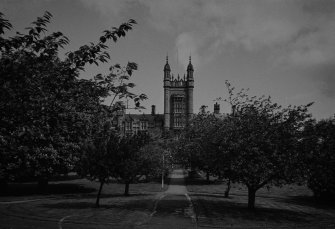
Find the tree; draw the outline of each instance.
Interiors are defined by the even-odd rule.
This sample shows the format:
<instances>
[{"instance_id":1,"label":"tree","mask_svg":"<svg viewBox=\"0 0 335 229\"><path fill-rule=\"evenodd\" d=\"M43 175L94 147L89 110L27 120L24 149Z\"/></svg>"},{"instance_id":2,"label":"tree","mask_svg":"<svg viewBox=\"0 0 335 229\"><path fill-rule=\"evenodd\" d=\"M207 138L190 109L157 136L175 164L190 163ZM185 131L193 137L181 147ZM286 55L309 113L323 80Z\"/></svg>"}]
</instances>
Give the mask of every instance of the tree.
<instances>
[{"instance_id":1,"label":"tree","mask_svg":"<svg viewBox=\"0 0 335 229\"><path fill-rule=\"evenodd\" d=\"M292 182L297 178L296 175L300 174L299 159L298 147L302 134L304 124L312 117L307 113L308 109L312 104L283 108L277 104L272 102L270 97L250 97L244 91L240 92L235 95L234 90L228 82L227 84L230 98L234 101L233 112L229 115L228 119L230 123L229 128L221 129L220 136L232 136L222 140L222 145L228 152L231 159L231 177L233 181L242 183L246 185L248 189L248 208L253 209L255 206L256 191L265 186L278 185Z\"/></svg>"},{"instance_id":2,"label":"tree","mask_svg":"<svg viewBox=\"0 0 335 229\"><path fill-rule=\"evenodd\" d=\"M214 115L206 111L206 106L202 106L198 114L193 117L189 125L185 128L180 137L175 147L176 153L176 158L186 166L191 168L193 170L198 169L206 172L206 177L209 182L209 174L218 175L220 174L217 157L218 149L218 145L212 140L215 138L216 130L219 127L222 120Z\"/></svg>"},{"instance_id":3,"label":"tree","mask_svg":"<svg viewBox=\"0 0 335 229\"><path fill-rule=\"evenodd\" d=\"M154 141L150 140L150 142L141 148L140 151L141 156L145 162L143 163L144 165L143 169L141 173L146 176L147 180L151 178L159 178L162 174L165 177L168 173L172 167L173 159L171 153L169 149L168 143L163 140Z\"/></svg>"},{"instance_id":4,"label":"tree","mask_svg":"<svg viewBox=\"0 0 335 229\"><path fill-rule=\"evenodd\" d=\"M1 158L0 173L1 179L4 183L22 176L36 176L45 185L49 177L58 173L65 173L72 169L79 157L80 143L94 134L95 121L96 112L100 111L101 100L115 90L121 90L121 94L125 95L125 90L135 85L119 85L122 87L112 87L113 75L103 77L98 75L95 80L89 80L79 79L80 72L85 69L86 64L98 64L102 62L107 62L110 57L108 53L106 42L111 39L115 42L129 31L136 22L131 20L111 30L105 30L97 43L81 46L78 50L67 53L64 60L58 58L58 51L70 42L61 32L47 33L47 26L52 16L48 11L43 16L38 18L28 29L27 34L18 33L13 37L7 38L3 36L5 30L13 27L0 13L0 99L0 138ZM130 73L138 67L135 63L129 63L124 71ZM144 96L131 95L137 104ZM121 68L117 64L114 68Z\"/></svg>"},{"instance_id":5,"label":"tree","mask_svg":"<svg viewBox=\"0 0 335 229\"><path fill-rule=\"evenodd\" d=\"M100 198L102 190L104 184L109 182L111 177L115 174L113 170L115 166L114 161L115 163L114 156L116 151L118 151L118 137L116 132L112 130L110 125L106 121L104 128L99 130L94 136L94 137L86 141L81 148L83 152L79 162L77 166L77 170L78 174L87 178L93 181L98 180L100 184L96 200L96 207L100 207Z\"/></svg>"},{"instance_id":6,"label":"tree","mask_svg":"<svg viewBox=\"0 0 335 229\"><path fill-rule=\"evenodd\" d=\"M6 39L1 37L1 97L1 135L3 139L2 153L9 160L13 162L9 166L3 165L4 180L17 178L24 174L39 177L41 183L45 183L45 178L54 173L60 172L66 164L74 146L72 141L65 141L63 125L74 114L70 111L68 117L63 112L69 108L69 97L71 85L74 79L68 76L61 76L63 66L57 55L58 47L62 47L68 43L68 39L60 33L54 33L44 37L40 37L46 30L46 25L52 16L48 12L42 17L38 18L29 29L29 34L24 35L19 33L15 37ZM65 157L59 153L61 148L64 151L69 150ZM68 87L64 87L65 81Z\"/></svg>"},{"instance_id":7,"label":"tree","mask_svg":"<svg viewBox=\"0 0 335 229\"><path fill-rule=\"evenodd\" d=\"M149 151L141 151L142 147L143 147L149 143L149 138L148 134L140 132L132 135L127 135L121 136L118 142L118 150L114 156L114 160L117 165L115 168L115 178L121 183L125 183L125 188L124 195L127 196L129 195L129 188L130 184L137 181L144 175L148 173L148 170L153 169L147 166L154 165L154 164L151 160L152 158L147 154L142 154Z\"/></svg>"},{"instance_id":8,"label":"tree","mask_svg":"<svg viewBox=\"0 0 335 229\"><path fill-rule=\"evenodd\" d=\"M99 180L100 186L97 194L96 207L99 207L100 196L104 185L109 182L111 178L116 176L116 172L120 162L122 162L123 158L118 157L121 149L122 137L117 129L113 129L111 123L116 116L117 112L121 109L123 105L120 99L133 99L135 103L135 108L140 108L140 101L147 98L144 94L137 95L128 90L136 85L128 81L133 73L133 71L137 69L137 64L129 62L126 67L122 67L118 64L114 65L110 68L111 72L106 76L99 74L95 77L95 82L102 88L108 96L112 96L112 101L108 106L100 104L96 105L94 115L90 120L90 132L84 143L81 147L83 152L76 167L77 172L83 177L85 177L92 181Z\"/></svg>"},{"instance_id":9,"label":"tree","mask_svg":"<svg viewBox=\"0 0 335 229\"><path fill-rule=\"evenodd\" d=\"M210 134L207 135L208 140L208 144L210 144L215 150L215 154L212 155L213 160L215 160L215 167L216 173L220 179L225 178L227 182L226 191L225 189L224 195L226 198L229 197L229 193L231 188L231 181L235 179L233 179L232 167L234 159L234 157L236 154L231 147L231 143L236 137L237 132L232 131L234 124L231 119L230 115L222 118L214 125L210 127L211 129Z\"/></svg>"},{"instance_id":10,"label":"tree","mask_svg":"<svg viewBox=\"0 0 335 229\"><path fill-rule=\"evenodd\" d=\"M330 199L334 196L335 192L335 153L335 119L321 120L317 122L315 120L306 124L304 130L304 135L302 143L303 148L302 151L305 165L305 169L304 169L308 187L312 190L316 198L325 200Z\"/></svg>"},{"instance_id":11,"label":"tree","mask_svg":"<svg viewBox=\"0 0 335 229\"><path fill-rule=\"evenodd\" d=\"M230 128L231 123L228 117L222 116L218 117L206 111L206 107L202 106L199 113L193 118L189 126L184 131L177 145L177 157L187 165L191 163L194 169L196 168L205 171L207 180L209 181L209 174L216 175L219 179L226 178L227 180L227 187L225 191L225 197L228 197L231 185L231 166L232 160L230 152L226 144L232 136L227 134L223 134L226 130Z\"/></svg>"}]
</instances>

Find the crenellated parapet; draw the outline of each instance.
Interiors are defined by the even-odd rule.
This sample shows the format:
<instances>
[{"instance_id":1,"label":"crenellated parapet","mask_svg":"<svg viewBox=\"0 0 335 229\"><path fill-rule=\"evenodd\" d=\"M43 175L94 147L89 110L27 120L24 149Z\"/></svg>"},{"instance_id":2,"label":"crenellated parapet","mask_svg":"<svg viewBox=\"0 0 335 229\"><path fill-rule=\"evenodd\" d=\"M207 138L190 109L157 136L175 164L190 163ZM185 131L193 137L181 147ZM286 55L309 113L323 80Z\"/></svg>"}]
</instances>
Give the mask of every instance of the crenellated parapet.
<instances>
[{"instance_id":1,"label":"crenellated parapet","mask_svg":"<svg viewBox=\"0 0 335 229\"><path fill-rule=\"evenodd\" d=\"M185 73L183 78L182 79L179 75L175 78L173 74L172 75L170 82L170 86L173 87L187 87L187 83Z\"/></svg>"}]
</instances>

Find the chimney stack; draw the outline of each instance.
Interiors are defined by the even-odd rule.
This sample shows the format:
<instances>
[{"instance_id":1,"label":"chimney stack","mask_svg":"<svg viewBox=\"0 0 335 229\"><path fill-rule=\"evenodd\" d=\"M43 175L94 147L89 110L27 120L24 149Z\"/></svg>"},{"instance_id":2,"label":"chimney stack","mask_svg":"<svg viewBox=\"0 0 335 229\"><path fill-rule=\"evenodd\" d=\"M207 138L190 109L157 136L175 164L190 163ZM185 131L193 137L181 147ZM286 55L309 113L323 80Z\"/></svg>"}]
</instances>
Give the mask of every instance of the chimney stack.
<instances>
[{"instance_id":1,"label":"chimney stack","mask_svg":"<svg viewBox=\"0 0 335 229\"><path fill-rule=\"evenodd\" d=\"M220 104L218 104L217 101L214 105L214 114L219 114L220 112Z\"/></svg>"},{"instance_id":2,"label":"chimney stack","mask_svg":"<svg viewBox=\"0 0 335 229\"><path fill-rule=\"evenodd\" d=\"M155 115L155 105L152 105L152 108L151 115Z\"/></svg>"}]
</instances>

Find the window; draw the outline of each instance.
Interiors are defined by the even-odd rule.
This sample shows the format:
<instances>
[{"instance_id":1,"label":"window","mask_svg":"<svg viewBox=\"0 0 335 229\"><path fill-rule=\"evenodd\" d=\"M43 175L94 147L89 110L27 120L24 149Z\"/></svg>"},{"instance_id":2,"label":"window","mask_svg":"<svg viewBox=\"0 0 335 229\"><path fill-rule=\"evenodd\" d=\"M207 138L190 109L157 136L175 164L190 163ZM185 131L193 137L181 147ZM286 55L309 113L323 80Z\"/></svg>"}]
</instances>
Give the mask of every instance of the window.
<instances>
[{"instance_id":1,"label":"window","mask_svg":"<svg viewBox=\"0 0 335 229\"><path fill-rule=\"evenodd\" d=\"M182 117L175 117L174 120L174 127L183 127L184 126Z\"/></svg>"},{"instance_id":2,"label":"window","mask_svg":"<svg viewBox=\"0 0 335 229\"><path fill-rule=\"evenodd\" d=\"M183 113L184 111L184 98L182 97L174 97L173 100L173 109L174 113Z\"/></svg>"},{"instance_id":3,"label":"window","mask_svg":"<svg viewBox=\"0 0 335 229\"><path fill-rule=\"evenodd\" d=\"M147 130L148 128L147 122L145 121L141 121L141 130Z\"/></svg>"},{"instance_id":4,"label":"window","mask_svg":"<svg viewBox=\"0 0 335 229\"><path fill-rule=\"evenodd\" d=\"M126 130L131 130L131 122L126 122Z\"/></svg>"}]
</instances>

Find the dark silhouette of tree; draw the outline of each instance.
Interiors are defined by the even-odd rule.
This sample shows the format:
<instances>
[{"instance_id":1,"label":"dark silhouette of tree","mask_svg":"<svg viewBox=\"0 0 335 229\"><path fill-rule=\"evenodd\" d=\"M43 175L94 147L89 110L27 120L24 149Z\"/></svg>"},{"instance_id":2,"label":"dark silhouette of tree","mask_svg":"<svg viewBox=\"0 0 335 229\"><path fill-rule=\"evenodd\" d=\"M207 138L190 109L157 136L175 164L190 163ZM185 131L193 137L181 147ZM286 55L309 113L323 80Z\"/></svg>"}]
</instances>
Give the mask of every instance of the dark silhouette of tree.
<instances>
[{"instance_id":1,"label":"dark silhouette of tree","mask_svg":"<svg viewBox=\"0 0 335 229\"><path fill-rule=\"evenodd\" d=\"M147 151L141 151L142 147L148 144L150 139L148 134L140 132L132 135L125 135L120 137L118 143L118 150L114 156L115 164L118 164L115 168L115 177L120 183L124 183L125 185L124 195L127 196L129 195L129 188L130 184L138 181L142 176L146 174L149 168L149 166L154 164L149 160L151 159L145 152Z\"/></svg>"},{"instance_id":2,"label":"dark silhouette of tree","mask_svg":"<svg viewBox=\"0 0 335 229\"><path fill-rule=\"evenodd\" d=\"M302 143L302 156L304 159L305 166L303 170L307 180L307 184L309 188L313 191L315 197L319 199L325 200L333 198L335 193L335 123L335 119L334 118L330 119L310 122L305 126L304 131L304 135Z\"/></svg>"},{"instance_id":3,"label":"dark silhouette of tree","mask_svg":"<svg viewBox=\"0 0 335 229\"><path fill-rule=\"evenodd\" d=\"M89 80L79 79L80 72L89 64L97 64L107 62L110 57L108 51L107 41L111 40L115 42L129 31L136 22L131 20L109 30L105 30L96 43L81 46L78 50L66 53L65 58L61 59L58 54L59 50L69 43L69 39L60 32L47 33L47 25L50 21L52 16L48 11L42 17L38 17L27 30L26 34L18 33L13 37L8 38L4 36L4 31L12 28L11 24L0 13L0 124L0 153L2 159L0 165L0 176L3 183L26 176L37 177L41 184L45 185L50 177L58 173L66 173L72 169L79 158L80 144L87 139L94 139L94 135L101 132L100 128L105 125L96 119L107 112L102 112L101 99L111 95L115 96L110 107L111 110L117 110L115 99L126 97L134 100L136 106L139 106L140 100L145 99L145 95L136 95L127 90L135 85L130 83L125 84L124 80L130 77L133 71L137 69L137 64L130 62L124 69L117 65L111 66L111 74L104 76L99 74L93 79Z\"/></svg>"},{"instance_id":4,"label":"dark silhouette of tree","mask_svg":"<svg viewBox=\"0 0 335 229\"><path fill-rule=\"evenodd\" d=\"M100 207L100 198L101 194L104 184L108 183L115 174L115 169L116 165L115 156L119 149L119 137L116 131L112 129L109 122L104 122L104 127L99 129L99 132L96 132L92 138L86 140L82 146L82 154L76 168L78 174L89 179L93 181L98 180L100 184L96 200L96 207ZM102 115L101 118L105 118L105 115Z\"/></svg>"},{"instance_id":5,"label":"dark silhouette of tree","mask_svg":"<svg viewBox=\"0 0 335 229\"><path fill-rule=\"evenodd\" d=\"M248 208L254 209L257 190L265 186L278 185L294 182L301 179L302 170L303 170L301 158L300 147L304 125L310 121L311 116L308 112L308 109L312 104L282 108L279 104L273 103L270 97L252 97L248 95L247 90L242 90L237 93L230 83L226 82L229 95L224 101L228 102L232 108L232 112L223 117L217 119L212 114L206 113L204 109L194 118L189 127L184 132L176 145L179 155L184 163L193 165L192 167L207 171L227 179L227 188L225 192L225 196L229 196L230 182L238 182L247 186L248 190Z\"/></svg>"},{"instance_id":6,"label":"dark silhouette of tree","mask_svg":"<svg viewBox=\"0 0 335 229\"><path fill-rule=\"evenodd\" d=\"M230 123L229 128L225 128L220 132L220 136L225 136L222 141L223 145L231 159L231 169L230 174L233 181L242 183L246 185L248 189L248 208L253 209L255 206L256 191L265 186L278 185L294 182L300 173L298 164L300 164L299 143L305 123L309 121L311 116L307 109L313 104L283 108L279 105L272 102L270 97L250 97L244 92L240 92L235 95L234 90L228 82L227 85L230 99L234 101L232 114L229 115L228 119ZM232 137L227 139L227 135Z\"/></svg>"}]
</instances>

